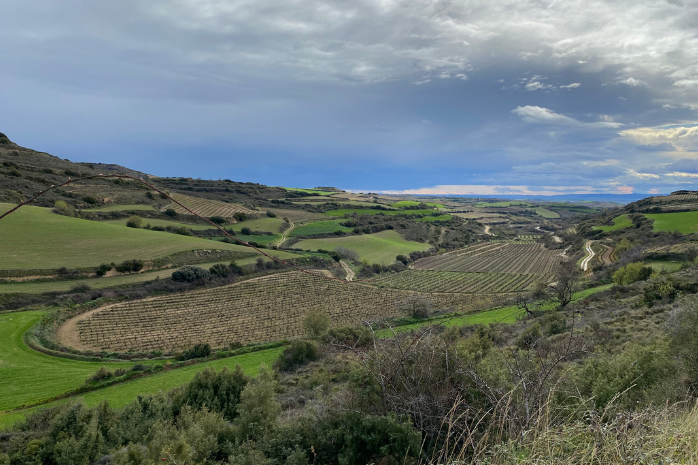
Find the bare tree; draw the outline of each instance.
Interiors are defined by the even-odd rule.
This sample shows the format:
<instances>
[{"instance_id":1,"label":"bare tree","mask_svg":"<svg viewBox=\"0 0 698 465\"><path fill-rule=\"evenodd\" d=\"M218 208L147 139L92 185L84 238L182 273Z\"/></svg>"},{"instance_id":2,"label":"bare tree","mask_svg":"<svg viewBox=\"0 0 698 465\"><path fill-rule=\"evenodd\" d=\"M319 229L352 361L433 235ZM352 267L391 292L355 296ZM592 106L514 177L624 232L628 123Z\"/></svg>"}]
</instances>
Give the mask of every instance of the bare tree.
<instances>
[{"instance_id":1,"label":"bare tree","mask_svg":"<svg viewBox=\"0 0 698 465\"><path fill-rule=\"evenodd\" d=\"M572 301L573 295L578 285L580 277L580 271L573 259L561 262L557 269L554 277L555 281L546 286L552 291L561 307L565 307Z\"/></svg>"}]
</instances>

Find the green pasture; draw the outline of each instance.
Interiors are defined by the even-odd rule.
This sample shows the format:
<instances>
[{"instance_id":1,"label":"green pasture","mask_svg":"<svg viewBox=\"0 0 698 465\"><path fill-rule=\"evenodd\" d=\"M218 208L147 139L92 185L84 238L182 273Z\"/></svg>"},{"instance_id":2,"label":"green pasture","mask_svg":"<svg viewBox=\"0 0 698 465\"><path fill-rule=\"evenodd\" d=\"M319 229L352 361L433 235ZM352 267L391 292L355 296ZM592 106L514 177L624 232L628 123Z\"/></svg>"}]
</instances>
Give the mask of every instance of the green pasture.
<instances>
[{"instance_id":1,"label":"green pasture","mask_svg":"<svg viewBox=\"0 0 698 465\"><path fill-rule=\"evenodd\" d=\"M446 206L442 204L432 202L428 202L410 201L402 200L404 201L399 201L391 204L392 207L401 208L415 206L422 204L422 203L428 206L438 208L446 208Z\"/></svg>"},{"instance_id":2,"label":"green pasture","mask_svg":"<svg viewBox=\"0 0 698 465\"><path fill-rule=\"evenodd\" d=\"M323 221L317 221L295 227L289 234L290 237L307 236L329 233L333 233L337 231L349 232L353 229L339 224L346 220L325 220Z\"/></svg>"},{"instance_id":3,"label":"green pasture","mask_svg":"<svg viewBox=\"0 0 698 465\"><path fill-rule=\"evenodd\" d=\"M225 228L234 230L237 234L244 226L254 231L259 231L270 232L276 234L280 234L279 229L283 222L284 223L283 219L277 217L277 218L264 217L258 219L248 220L231 225L226 225Z\"/></svg>"},{"instance_id":4,"label":"green pasture","mask_svg":"<svg viewBox=\"0 0 698 465\"><path fill-rule=\"evenodd\" d=\"M150 224L152 226L180 228L181 227L193 230L197 230L216 229L211 224L192 224L157 218L142 218L142 226L144 229L146 225ZM128 218L124 218L120 219L103 221L101 223L119 225L125 227L128 220Z\"/></svg>"},{"instance_id":5,"label":"green pasture","mask_svg":"<svg viewBox=\"0 0 698 465\"><path fill-rule=\"evenodd\" d=\"M86 220L58 215L45 208L25 206L0 221L0 269L50 269L64 267L70 268L96 266L101 263L120 262L129 259L152 259L169 255L180 251L210 249L214 248L222 250L249 251L244 246L215 242L209 240L173 234L164 234L160 232L123 227L118 225ZM4 212L12 207L8 204L0 204L0 212Z\"/></svg>"},{"instance_id":6,"label":"green pasture","mask_svg":"<svg viewBox=\"0 0 698 465\"><path fill-rule=\"evenodd\" d=\"M689 234L698 231L698 211L690 211L686 212L667 213L651 214L644 214L648 218L654 220L653 227L653 231L659 232L661 231L668 232L678 231L684 234Z\"/></svg>"},{"instance_id":7,"label":"green pasture","mask_svg":"<svg viewBox=\"0 0 698 465\"><path fill-rule=\"evenodd\" d=\"M102 212L125 211L144 211L146 210L151 211L156 210L150 205L132 204L134 205L108 205L94 208L84 209L84 211L95 212Z\"/></svg>"},{"instance_id":8,"label":"green pasture","mask_svg":"<svg viewBox=\"0 0 698 465\"><path fill-rule=\"evenodd\" d=\"M305 239L296 243L294 247L306 250L333 250L338 247L346 248L357 252L361 260L365 260L370 263L378 263L386 265L394 263L397 255L405 255L415 251L424 251L429 249L431 245L406 240L395 231L388 230L374 234L340 237L335 238Z\"/></svg>"},{"instance_id":9,"label":"green pasture","mask_svg":"<svg viewBox=\"0 0 698 465\"><path fill-rule=\"evenodd\" d=\"M484 208L491 207L526 207L533 206L529 203L520 201L502 201L500 202L480 202L473 205L476 207L480 207Z\"/></svg>"},{"instance_id":10,"label":"green pasture","mask_svg":"<svg viewBox=\"0 0 698 465\"><path fill-rule=\"evenodd\" d=\"M234 238L247 242L255 242L266 246L270 242L278 240L280 237L280 235L247 235L237 234ZM216 240L221 240L228 236L223 237L217 237Z\"/></svg>"},{"instance_id":11,"label":"green pasture","mask_svg":"<svg viewBox=\"0 0 698 465\"><path fill-rule=\"evenodd\" d=\"M302 192L310 194L314 194L314 193L325 196L335 194L339 192L331 192L313 189L311 188L299 188L281 187L284 189L291 191L295 191Z\"/></svg>"},{"instance_id":12,"label":"green pasture","mask_svg":"<svg viewBox=\"0 0 698 465\"><path fill-rule=\"evenodd\" d=\"M621 215L613 219L613 225L608 226L594 226L594 229L600 230L604 232L610 232L622 229L629 227L633 224L628 215Z\"/></svg>"},{"instance_id":13,"label":"green pasture","mask_svg":"<svg viewBox=\"0 0 698 465\"><path fill-rule=\"evenodd\" d=\"M534 209L537 214L547 219L554 219L561 218L559 214L546 208L542 207L537 207Z\"/></svg>"},{"instance_id":14,"label":"green pasture","mask_svg":"<svg viewBox=\"0 0 698 465\"><path fill-rule=\"evenodd\" d=\"M331 210L324 213L325 215L336 216L340 216L351 215L355 213L359 215L375 215L379 214L392 215L415 215L420 214L431 215L436 211L432 209L412 210L389 210L367 209L355 209L347 208L345 209L341 209Z\"/></svg>"},{"instance_id":15,"label":"green pasture","mask_svg":"<svg viewBox=\"0 0 698 465\"><path fill-rule=\"evenodd\" d=\"M657 261L655 262L646 262L646 265L652 267L654 271L661 272L665 271L670 272L678 271L682 266L682 262L670 261Z\"/></svg>"}]
</instances>

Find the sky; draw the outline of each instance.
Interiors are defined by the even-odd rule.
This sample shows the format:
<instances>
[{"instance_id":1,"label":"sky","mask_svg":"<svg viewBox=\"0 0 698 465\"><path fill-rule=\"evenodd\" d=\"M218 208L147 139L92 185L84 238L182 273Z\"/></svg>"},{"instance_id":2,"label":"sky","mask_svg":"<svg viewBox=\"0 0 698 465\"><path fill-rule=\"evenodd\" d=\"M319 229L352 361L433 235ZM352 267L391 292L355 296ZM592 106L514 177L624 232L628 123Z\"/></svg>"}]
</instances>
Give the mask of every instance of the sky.
<instances>
[{"instance_id":1,"label":"sky","mask_svg":"<svg viewBox=\"0 0 698 465\"><path fill-rule=\"evenodd\" d=\"M5 2L0 17L0 131L21 145L75 161L116 163L155 175L234 180L295 187L333 186L358 191L468 195L626 193L665 193L680 189L695 189L698 178L698 1L596 0L441 0L302 0L99 0L16 0Z\"/></svg>"}]
</instances>

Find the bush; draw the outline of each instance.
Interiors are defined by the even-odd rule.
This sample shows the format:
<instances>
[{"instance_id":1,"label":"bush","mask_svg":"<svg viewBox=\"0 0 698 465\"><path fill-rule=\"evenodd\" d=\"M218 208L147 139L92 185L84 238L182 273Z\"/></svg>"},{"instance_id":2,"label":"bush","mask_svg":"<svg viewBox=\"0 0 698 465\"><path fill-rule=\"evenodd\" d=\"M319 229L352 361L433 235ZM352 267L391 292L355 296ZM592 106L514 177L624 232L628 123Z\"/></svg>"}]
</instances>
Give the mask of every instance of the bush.
<instances>
[{"instance_id":1,"label":"bush","mask_svg":"<svg viewBox=\"0 0 698 465\"><path fill-rule=\"evenodd\" d=\"M522 349L530 349L540 341L543 337L540 324L535 322L534 324L525 329L521 335L516 341L516 346Z\"/></svg>"},{"instance_id":2,"label":"bush","mask_svg":"<svg viewBox=\"0 0 698 465\"><path fill-rule=\"evenodd\" d=\"M270 211L268 211L267 210L266 215L271 218L275 218L276 216L276 214Z\"/></svg>"},{"instance_id":3,"label":"bush","mask_svg":"<svg viewBox=\"0 0 698 465\"><path fill-rule=\"evenodd\" d=\"M401 302L400 307L403 312L417 318L423 319L429 317L433 306L433 302L431 298L422 296L413 296L415 297L410 297ZM377 272L383 271L380 268Z\"/></svg>"},{"instance_id":4,"label":"bush","mask_svg":"<svg viewBox=\"0 0 698 465\"><path fill-rule=\"evenodd\" d=\"M58 214L66 216L75 217L75 211L74 207L68 204L64 201L59 200L55 202L53 211Z\"/></svg>"},{"instance_id":5,"label":"bush","mask_svg":"<svg viewBox=\"0 0 698 465\"><path fill-rule=\"evenodd\" d=\"M217 373L211 368L198 372L190 383L173 398L173 409L176 415L180 412L183 406L187 405L197 409L207 408L215 412L220 412L226 420L231 421L237 416L237 407L240 402L241 394L249 380L238 364L233 372L226 367Z\"/></svg>"},{"instance_id":6,"label":"bush","mask_svg":"<svg viewBox=\"0 0 698 465\"><path fill-rule=\"evenodd\" d=\"M193 282L199 280L206 280L210 278L210 272L202 268L195 266L185 266L172 273L172 280L178 282Z\"/></svg>"},{"instance_id":7,"label":"bush","mask_svg":"<svg viewBox=\"0 0 698 465\"><path fill-rule=\"evenodd\" d=\"M107 367L101 367L99 370L89 377L87 379L84 384L88 384L95 383L99 381L113 377L115 374L105 368Z\"/></svg>"},{"instance_id":8,"label":"bush","mask_svg":"<svg viewBox=\"0 0 698 465\"><path fill-rule=\"evenodd\" d=\"M227 219L223 217L219 216L214 216L208 219L218 225L223 225L227 223Z\"/></svg>"},{"instance_id":9,"label":"bush","mask_svg":"<svg viewBox=\"0 0 698 465\"><path fill-rule=\"evenodd\" d=\"M95 272L97 276L103 276L108 272L112 270L113 266L110 264L101 264L100 266L96 268Z\"/></svg>"},{"instance_id":10,"label":"bush","mask_svg":"<svg viewBox=\"0 0 698 465\"><path fill-rule=\"evenodd\" d=\"M627 285L639 281L645 281L653 274L653 270L650 266L645 266L643 262L635 262L620 268L614 273L613 278L614 283L618 285Z\"/></svg>"},{"instance_id":11,"label":"bush","mask_svg":"<svg viewBox=\"0 0 698 465\"><path fill-rule=\"evenodd\" d=\"M400 255L396 256L396 261L400 262L406 265L409 263L409 258L404 255Z\"/></svg>"},{"instance_id":12,"label":"bush","mask_svg":"<svg viewBox=\"0 0 698 465\"><path fill-rule=\"evenodd\" d=\"M127 221L126 226L132 228L141 228L143 220L140 216L135 216L135 215L130 217Z\"/></svg>"},{"instance_id":13,"label":"bush","mask_svg":"<svg viewBox=\"0 0 698 465\"><path fill-rule=\"evenodd\" d=\"M319 310L311 310L304 319L303 325L307 333L310 337L319 337L329 329L331 322L329 315L323 311Z\"/></svg>"},{"instance_id":14,"label":"bush","mask_svg":"<svg viewBox=\"0 0 698 465\"><path fill-rule=\"evenodd\" d=\"M154 194L150 191L147 191L145 195L148 199L152 200L156 199L155 198Z\"/></svg>"},{"instance_id":15,"label":"bush","mask_svg":"<svg viewBox=\"0 0 698 465\"><path fill-rule=\"evenodd\" d=\"M207 343L201 343L193 346L176 355L175 359L179 361L188 360L207 357L211 354L211 346Z\"/></svg>"},{"instance_id":16,"label":"bush","mask_svg":"<svg viewBox=\"0 0 698 465\"><path fill-rule=\"evenodd\" d=\"M249 218L247 214L240 212L235 212L233 216L236 221L241 222L246 220Z\"/></svg>"},{"instance_id":17,"label":"bush","mask_svg":"<svg viewBox=\"0 0 698 465\"><path fill-rule=\"evenodd\" d=\"M141 270L144 265L143 261L133 259L135 260L127 260L116 266L116 271L123 273L137 272Z\"/></svg>"},{"instance_id":18,"label":"bush","mask_svg":"<svg viewBox=\"0 0 698 465\"><path fill-rule=\"evenodd\" d=\"M176 210L169 208L164 213L169 216L173 218L176 218L177 216Z\"/></svg>"},{"instance_id":19,"label":"bush","mask_svg":"<svg viewBox=\"0 0 698 465\"><path fill-rule=\"evenodd\" d=\"M252 232L250 228L248 227L243 227L241 230L241 234L246 235L252 235Z\"/></svg>"},{"instance_id":20,"label":"bush","mask_svg":"<svg viewBox=\"0 0 698 465\"><path fill-rule=\"evenodd\" d=\"M86 203L95 205L99 203L97 199L95 197L91 196L84 196L82 200Z\"/></svg>"},{"instance_id":21,"label":"bush","mask_svg":"<svg viewBox=\"0 0 698 465\"><path fill-rule=\"evenodd\" d=\"M227 277L230 273L231 272L229 267L223 264L215 264L209 268L209 271L212 276L219 277Z\"/></svg>"},{"instance_id":22,"label":"bush","mask_svg":"<svg viewBox=\"0 0 698 465\"><path fill-rule=\"evenodd\" d=\"M317 360L320 356L319 348L318 344L313 341L293 341L290 346L285 349L274 364L274 367L280 371L288 372L293 371L299 367L313 361Z\"/></svg>"},{"instance_id":23,"label":"bush","mask_svg":"<svg viewBox=\"0 0 698 465\"><path fill-rule=\"evenodd\" d=\"M228 269L229 267L231 273L239 275L239 276L243 276L245 273L244 269L238 265L235 261L230 261L232 262L228 265Z\"/></svg>"},{"instance_id":24,"label":"bush","mask_svg":"<svg viewBox=\"0 0 698 465\"><path fill-rule=\"evenodd\" d=\"M352 347L364 347L369 345L373 340L373 335L369 328L365 326L349 326L351 327L336 328L332 328L323 336L323 340L328 343L332 343Z\"/></svg>"}]
</instances>

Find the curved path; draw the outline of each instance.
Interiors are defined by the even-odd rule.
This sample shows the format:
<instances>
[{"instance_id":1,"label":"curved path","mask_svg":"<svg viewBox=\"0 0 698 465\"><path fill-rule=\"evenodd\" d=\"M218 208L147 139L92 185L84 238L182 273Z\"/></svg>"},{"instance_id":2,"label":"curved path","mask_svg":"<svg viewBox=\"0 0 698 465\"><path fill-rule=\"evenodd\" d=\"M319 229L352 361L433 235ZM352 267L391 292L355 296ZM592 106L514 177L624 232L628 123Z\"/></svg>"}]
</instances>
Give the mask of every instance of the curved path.
<instances>
[{"instance_id":1,"label":"curved path","mask_svg":"<svg viewBox=\"0 0 698 465\"><path fill-rule=\"evenodd\" d=\"M351 281L354 279L355 275L354 271L351 268L345 261L341 260L340 260L339 264L343 267L347 274L346 275L346 281Z\"/></svg>"},{"instance_id":2,"label":"curved path","mask_svg":"<svg viewBox=\"0 0 698 465\"><path fill-rule=\"evenodd\" d=\"M486 225L484 230L484 234L489 235L494 235L494 234L490 232L490 225Z\"/></svg>"},{"instance_id":3,"label":"curved path","mask_svg":"<svg viewBox=\"0 0 698 465\"><path fill-rule=\"evenodd\" d=\"M610 246L602 244L602 245L605 249L605 250L601 258L604 264L607 265L611 265L614 261L610 258L614 250L614 248Z\"/></svg>"},{"instance_id":4,"label":"curved path","mask_svg":"<svg viewBox=\"0 0 698 465\"><path fill-rule=\"evenodd\" d=\"M285 242L287 238L289 233L294 229L295 225L293 222L289 222L290 226L290 227L285 230L282 234L282 236L276 243L272 244L277 247L281 247L281 245Z\"/></svg>"},{"instance_id":5,"label":"curved path","mask_svg":"<svg viewBox=\"0 0 698 465\"><path fill-rule=\"evenodd\" d=\"M588 254L583 260L580 265L582 270L584 271L588 271L588 266L590 261L594 258L595 254L595 253L592 248L591 245L594 241L589 241L585 244L585 248Z\"/></svg>"}]
</instances>

